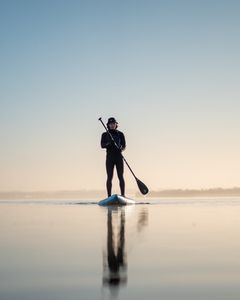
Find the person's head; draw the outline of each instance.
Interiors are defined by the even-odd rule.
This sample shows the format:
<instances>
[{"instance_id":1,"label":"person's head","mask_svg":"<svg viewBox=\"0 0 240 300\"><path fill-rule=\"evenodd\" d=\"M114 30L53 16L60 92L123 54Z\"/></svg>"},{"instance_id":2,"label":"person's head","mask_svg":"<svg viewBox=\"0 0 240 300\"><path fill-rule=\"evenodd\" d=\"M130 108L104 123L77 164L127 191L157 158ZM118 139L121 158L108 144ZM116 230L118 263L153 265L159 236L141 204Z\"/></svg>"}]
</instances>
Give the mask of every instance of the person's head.
<instances>
[{"instance_id":1,"label":"person's head","mask_svg":"<svg viewBox=\"0 0 240 300\"><path fill-rule=\"evenodd\" d=\"M111 117L110 119L109 117L107 124L107 128L111 130L116 130L118 126L118 123L115 118Z\"/></svg>"}]
</instances>

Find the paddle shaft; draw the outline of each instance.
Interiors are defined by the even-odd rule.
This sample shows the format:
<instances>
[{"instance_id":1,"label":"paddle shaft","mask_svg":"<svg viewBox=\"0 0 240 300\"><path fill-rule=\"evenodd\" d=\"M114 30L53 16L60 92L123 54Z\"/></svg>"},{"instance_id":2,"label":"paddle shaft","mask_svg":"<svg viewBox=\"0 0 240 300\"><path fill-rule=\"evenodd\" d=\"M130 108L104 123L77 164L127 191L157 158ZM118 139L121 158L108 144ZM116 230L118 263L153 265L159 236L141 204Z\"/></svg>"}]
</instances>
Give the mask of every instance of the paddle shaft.
<instances>
[{"instance_id":1,"label":"paddle shaft","mask_svg":"<svg viewBox=\"0 0 240 300\"><path fill-rule=\"evenodd\" d=\"M109 135L111 139L114 143L114 144L119 150L120 151L121 151L120 148L115 141L112 135L109 131L106 126L103 122L101 116L98 120L101 122L106 131ZM137 178L132 169L122 154L121 155L122 157L127 166L136 180L137 180Z\"/></svg>"}]
</instances>

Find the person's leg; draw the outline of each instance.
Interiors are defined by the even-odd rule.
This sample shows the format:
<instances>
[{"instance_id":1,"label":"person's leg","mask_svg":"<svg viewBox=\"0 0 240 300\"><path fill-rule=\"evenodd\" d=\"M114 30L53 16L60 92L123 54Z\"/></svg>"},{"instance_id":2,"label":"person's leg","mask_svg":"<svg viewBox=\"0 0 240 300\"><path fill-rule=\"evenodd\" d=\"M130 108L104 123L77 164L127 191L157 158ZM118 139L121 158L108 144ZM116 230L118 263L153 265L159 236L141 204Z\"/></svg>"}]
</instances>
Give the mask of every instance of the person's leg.
<instances>
[{"instance_id":1,"label":"person's leg","mask_svg":"<svg viewBox=\"0 0 240 300\"><path fill-rule=\"evenodd\" d=\"M114 166L114 160L109 157L107 157L106 160L106 166L107 176L107 180L106 184L108 197L112 196L111 195L112 187L112 182Z\"/></svg>"},{"instance_id":2,"label":"person's leg","mask_svg":"<svg viewBox=\"0 0 240 300\"><path fill-rule=\"evenodd\" d=\"M119 179L119 183L122 197L123 196L125 196L125 183L123 175L124 169L124 165L122 157L119 157L116 161L117 174Z\"/></svg>"}]
</instances>

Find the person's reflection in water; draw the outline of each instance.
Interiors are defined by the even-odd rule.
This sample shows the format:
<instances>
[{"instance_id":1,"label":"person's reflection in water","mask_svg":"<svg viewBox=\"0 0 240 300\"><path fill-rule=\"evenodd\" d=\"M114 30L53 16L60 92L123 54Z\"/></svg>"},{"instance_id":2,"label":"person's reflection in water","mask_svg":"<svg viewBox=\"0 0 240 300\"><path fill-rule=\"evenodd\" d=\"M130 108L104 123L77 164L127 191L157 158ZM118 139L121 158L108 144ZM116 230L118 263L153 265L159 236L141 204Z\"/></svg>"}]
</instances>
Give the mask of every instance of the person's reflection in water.
<instances>
[{"instance_id":1,"label":"person's reflection in water","mask_svg":"<svg viewBox=\"0 0 240 300\"><path fill-rule=\"evenodd\" d=\"M120 287L126 285L127 281L127 258L125 246L125 215L127 207L108 207L107 216L107 252L104 256L103 273L103 285L109 288L112 297L116 298ZM143 207L142 209L138 211L137 225L132 233L135 237L134 231L136 230L139 235L148 224L148 209Z\"/></svg>"},{"instance_id":2,"label":"person's reflection in water","mask_svg":"<svg viewBox=\"0 0 240 300\"><path fill-rule=\"evenodd\" d=\"M108 286L112 294L116 295L119 287L126 284L127 280L127 273L126 271L127 267L126 263L125 240L125 208L108 208L107 229L107 252L106 259L107 261L104 266L103 281L103 285ZM113 224L115 221L117 226L114 228ZM120 217L118 216L120 211Z\"/></svg>"}]
</instances>

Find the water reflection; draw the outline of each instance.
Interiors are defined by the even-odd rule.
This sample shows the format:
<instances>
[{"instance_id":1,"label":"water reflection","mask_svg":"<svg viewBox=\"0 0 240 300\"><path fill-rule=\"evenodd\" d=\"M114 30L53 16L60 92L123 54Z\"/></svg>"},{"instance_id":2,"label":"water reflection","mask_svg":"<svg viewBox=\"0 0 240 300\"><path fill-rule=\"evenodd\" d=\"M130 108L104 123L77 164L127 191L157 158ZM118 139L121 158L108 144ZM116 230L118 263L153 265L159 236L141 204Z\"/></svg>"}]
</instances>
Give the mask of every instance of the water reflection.
<instances>
[{"instance_id":1,"label":"water reflection","mask_svg":"<svg viewBox=\"0 0 240 300\"><path fill-rule=\"evenodd\" d=\"M119 209L115 208L109 207L107 213L107 252L104 258L103 285L109 286L110 288L114 288L120 286L118 285L126 284L127 280L127 274L126 269L127 269L125 245L125 212L124 208L120 210L120 215L119 213Z\"/></svg>"},{"instance_id":2,"label":"water reflection","mask_svg":"<svg viewBox=\"0 0 240 300\"><path fill-rule=\"evenodd\" d=\"M117 296L119 288L127 285L127 261L126 238L126 214L128 207L107 207L107 243L106 252L103 256L103 286L108 287L110 291L112 296ZM137 223L133 229L135 232L140 233L144 227L148 225L148 212L147 208L143 208L138 211Z\"/></svg>"},{"instance_id":3,"label":"water reflection","mask_svg":"<svg viewBox=\"0 0 240 300\"><path fill-rule=\"evenodd\" d=\"M145 207L143 207L139 212L138 217L138 219L137 228L139 234L143 229L145 227L148 225L148 209Z\"/></svg>"}]
</instances>

